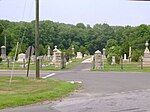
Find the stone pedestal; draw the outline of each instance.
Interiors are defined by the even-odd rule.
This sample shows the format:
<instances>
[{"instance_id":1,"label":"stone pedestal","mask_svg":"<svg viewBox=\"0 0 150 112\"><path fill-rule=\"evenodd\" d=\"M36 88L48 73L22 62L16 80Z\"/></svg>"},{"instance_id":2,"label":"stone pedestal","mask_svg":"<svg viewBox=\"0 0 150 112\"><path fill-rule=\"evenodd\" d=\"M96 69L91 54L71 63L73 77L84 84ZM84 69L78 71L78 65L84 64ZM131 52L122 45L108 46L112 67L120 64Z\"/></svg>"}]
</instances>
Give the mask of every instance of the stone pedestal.
<instances>
[{"instance_id":1,"label":"stone pedestal","mask_svg":"<svg viewBox=\"0 0 150 112\"><path fill-rule=\"evenodd\" d=\"M62 67L62 58L61 51L57 50L57 52L55 52L55 67L61 69Z\"/></svg>"},{"instance_id":2,"label":"stone pedestal","mask_svg":"<svg viewBox=\"0 0 150 112\"><path fill-rule=\"evenodd\" d=\"M143 66L150 66L150 52L148 48L148 44L149 45L147 40L145 44L146 48L144 52L143 62Z\"/></svg>"},{"instance_id":3,"label":"stone pedestal","mask_svg":"<svg viewBox=\"0 0 150 112\"><path fill-rule=\"evenodd\" d=\"M102 56L100 51L98 49L95 53L95 57L94 55L95 59L95 69L99 69L102 68Z\"/></svg>"}]
</instances>

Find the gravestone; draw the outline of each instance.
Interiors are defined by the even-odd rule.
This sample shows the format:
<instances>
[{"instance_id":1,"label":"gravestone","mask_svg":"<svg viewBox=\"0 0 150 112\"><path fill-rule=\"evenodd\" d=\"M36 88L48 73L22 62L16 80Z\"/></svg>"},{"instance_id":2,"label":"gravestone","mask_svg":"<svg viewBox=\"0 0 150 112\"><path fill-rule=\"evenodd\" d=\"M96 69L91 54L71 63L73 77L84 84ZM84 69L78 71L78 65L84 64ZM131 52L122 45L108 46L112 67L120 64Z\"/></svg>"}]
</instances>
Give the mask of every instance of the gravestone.
<instances>
[{"instance_id":1,"label":"gravestone","mask_svg":"<svg viewBox=\"0 0 150 112\"><path fill-rule=\"evenodd\" d=\"M5 46L1 46L1 56L2 58L6 58L6 47Z\"/></svg>"},{"instance_id":2,"label":"gravestone","mask_svg":"<svg viewBox=\"0 0 150 112\"><path fill-rule=\"evenodd\" d=\"M49 62L50 60L50 56L51 58L50 51L50 46L48 46L47 59Z\"/></svg>"},{"instance_id":3,"label":"gravestone","mask_svg":"<svg viewBox=\"0 0 150 112\"><path fill-rule=\"evenodd\" d=\"M127 60L126 55L125 53L124 55L124 61L126 61Z\"/></svg>"},{"instance_id":4,"label":"gravestone","mask_svg":"<svg viewBox=\"0 0 150 112\"><path fill-rule=\"evenodd\" d=\"M53 51L53 56L52 63L55 64L56 60L56 53L58 50L56 45Z\"/></svg>"},{"instance_id":5,"label":"gravestone","mask_svg":"<svg viewBox=\"0 0 150 112\"><path fill-rule=\"evenodd\" d=\"M146 41L145 45L146 47L144 53L143 62L143 66L150 66L150 52L148 48L148 44L149 46L148 41Z\"/></svg>"},{"instance_id":6,"label":"gravestone","mask_svg":"<svg viewBox=\"0 0 150 112\"><path fill-rule=\"evenodd\" d=\"M95 61L95 69L99 69L102 68L102 58L101 53L98 49L95 53L94 57Z\"/></svg>"},{"instance_id":7,"label":"gravestone","mask_svg":"<svg viewBox=\"0 0 150 112\"><path fill-rule=\"evenodd\" d=\"M72 54L75 55L74 48L74 46L72 46Z\"/></svg>"},{"instance_id":8,"label":"gravestone","mask_svg":"<svg viewBox=\"0 0 150 112\"><path fill-rule=\"evenodd\" d=\"M103 48L103 58L105 61L106 57L106 50L107 49Z\"/></svg>"},{"instance_id":9,"label":"gravestone","mask_svg":"<svg viewBox=\"0 0 150 112\"><path fill-rule=\"evenodd\" d=\"M82 59L82 53L81 52L77 52L77 57L75 58L79 59Z\"/></svg>"},{"instance_id":10,"label":"gravestone","mask_svg":"<svg viewBox=\"0 0 150 112\"><path fill-rule=\"evenodd\" d=\"M112 64L116 64L115 57L116 56L112 56L112 60L111 64L114 65Z\"/></svg>"},{"instance_id":11,"label":"gravestone","mask_svg":"<svg viewBox=\"0 0 150 112\"><path fill-rule=\"evenodd\" d=\"M55 67L61 69L62 67L62 58L61 53L62 55L61 51L57 50L55 53Z\"/></svg>"},{"instance_id":12,"label":"gravestone","mask_svg":"<svg viewBox=\"0 0 150 112\"><path fill-rule=\"evenodd\" d=\"M18 58L17 62L22 62L23 63L25 59L26 62L26 54L22 53L20 54L18 54Z\"/></svg>"},{"instance_id":13,"label":"gravestone","mask_svg":"<svg viewBox=\"0 0 150 112\"><path fill-rule=\"evenodd\" d=\"M129 61L130 63L132 59L131 58L131 54L132 56L131 52L133 51L130 50L132 50L130 46L129 48Z\"/></svg>"}]
</instances>

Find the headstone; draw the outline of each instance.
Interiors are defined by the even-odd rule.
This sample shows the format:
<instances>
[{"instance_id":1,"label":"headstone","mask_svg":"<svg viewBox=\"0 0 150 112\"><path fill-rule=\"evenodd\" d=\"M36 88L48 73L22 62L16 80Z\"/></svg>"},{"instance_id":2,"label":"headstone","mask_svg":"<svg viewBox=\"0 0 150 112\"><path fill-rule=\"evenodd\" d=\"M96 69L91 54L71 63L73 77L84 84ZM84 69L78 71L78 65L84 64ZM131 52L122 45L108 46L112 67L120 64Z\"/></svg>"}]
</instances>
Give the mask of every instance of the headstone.
<instances>
[{"instance_id":1,"label":"headstone","mask_svg":"<svg viewBox=\"0 0 150 112\"><path fill-rule=\"evenodd\" d=\"M47 59L49 62L50 60L50 56L51 58L50 51L50 46L48 46Z\"/></svg>"},{"instance_id":2,"label":"headstone","mask_svg":"<svg viewBox=\"0 0 150 112\"><path fill-rule=\"evenodd\" d=\"M105 61L106 57L106 50L107 49L103 48L103 58Z\"/></svg>"},{"instance_id":3,"label":"headstone","mask_svg":"<svg viewBox=\"0 0 150 112\"><path fill-rule=\"evenodd\" d=\"M143 62L143 66L150 66L150 52L148 48L148 44L149 46L148 41L146 41L145 45L146 47L144 53Z\"/></svg>"},{"instance_id":4,"label":"headstone","mask_svg":"<svg viewBox=\"0 0 150 112\"><path fill-rule=\"evenodd\" d=\"M1 56L2 58L6 58L6 47L5 46L1 46Z\"/></svg>"},{"instance_id":5,"label":"headstone","mask_svg":"<svg viewBox=\"0 0 150 112\"><path fill-rule=\"evenodd\" d=\"M81 52L77 52L77 57L75 58L79 59L82 59L82 53Z\"/></svg>"},{"instance_id":6,"label":"headstone","mask_svg":"<svg viewBox=\"0 0 150 112\"><path fill-rule=\"evenodd\" d=\"M62 62L61 51L57 50L55 53L55 67L61 69L62 67Z\"/></svg>"},{"instance_id":7,"label":"headstone","mask_svg":"<svg viewBox=\"0 0 150 112\"><path fill-rule=\"evenodd\" d=\"M17 62L22 62L23 63L25 59L26 62L26 54L22 53L20 54L18 54L18 58Z\"/></svg>"},{"instance_id":8,"label":"headstone","mask_svg":"<svg viewBox=\"0 0 150 112\"><path fill-rule=\"evenodd\" d=\"M99 69L102 68L102 58L101 53L98 49L95 53L95 57L94 55L95 59L95 69Z\"/></svg>"},{"instance_id":9,"label":"headstone","mask_svg":"<svg viewBox=\"0 0 150 112\"><path fill-rule=\"evenodd\" d=\"M116 56L112 56L112 63L110 64L116 64L115 57Z\"/></svg>"},{"instance_id":10,"label":"headstone","mask_svg":"<svg viewBox=\"0 0 150 112\"><path fill-rule=\"evenodd\" d=\"M74 48L74 46L72 46L72 54L75 55Z\"/></svg>"},{"instance_id":11,"label":"headstone","mask_svg":"<svg viewBox=\"0 0 150 112\"><path fill-rule=\"evenodd\" d=\"M129 61L130 63L132 59L131 58L131 54L132 56L131 51L131 45L129 48Z\"/></svg>"},{"instance_id":12,"label":"headstone","mask_svg":"<svg viewBox=\"0 0 150 112\"><path fill-rule=\"evenodd\" d=\"M125 53L124 55L124 60L126 61L127 60L126 55Z\"/></svg>"},{"instance_id":13,"label":"headstone","mask_svg":"<svg viewBox=\"0 0 150 112\"><path fill-rule=\"evenodd\" d=\"M58 50L56 45L53 51L53 56L52 63L55 64L56 58L56 53Z\"/></svg>"}]
</instances>

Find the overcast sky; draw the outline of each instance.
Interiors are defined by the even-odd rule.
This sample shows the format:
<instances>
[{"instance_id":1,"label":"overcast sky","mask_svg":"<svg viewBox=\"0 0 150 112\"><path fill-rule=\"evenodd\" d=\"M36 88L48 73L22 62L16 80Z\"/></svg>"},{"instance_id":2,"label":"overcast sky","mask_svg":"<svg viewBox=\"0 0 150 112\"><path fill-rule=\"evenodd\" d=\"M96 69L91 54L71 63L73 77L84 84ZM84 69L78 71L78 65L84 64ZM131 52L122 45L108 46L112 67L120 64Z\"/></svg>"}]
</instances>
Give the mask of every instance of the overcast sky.
<instances>
[{"instance_id":1,"label":"overcast sky","mask_svg":"<svg viewBox=\"0 0 150 112\"><path fill-rule=\"evenodd\" d=\"M104 24L102 23L107 23L111 25L129 25L136 26L142 24L150 24L150 2L136 2L125 0L40 0L40 20L51 20L55 22L67 23L72 24L76 24L80 22L84 23L85 25L88 24L93 25L97 23ZM35 0L0 0L0 19L6 19L12 21L30 21L34 20L35 16L34 11L35 13Z\"/></svg>"}]
</instances>

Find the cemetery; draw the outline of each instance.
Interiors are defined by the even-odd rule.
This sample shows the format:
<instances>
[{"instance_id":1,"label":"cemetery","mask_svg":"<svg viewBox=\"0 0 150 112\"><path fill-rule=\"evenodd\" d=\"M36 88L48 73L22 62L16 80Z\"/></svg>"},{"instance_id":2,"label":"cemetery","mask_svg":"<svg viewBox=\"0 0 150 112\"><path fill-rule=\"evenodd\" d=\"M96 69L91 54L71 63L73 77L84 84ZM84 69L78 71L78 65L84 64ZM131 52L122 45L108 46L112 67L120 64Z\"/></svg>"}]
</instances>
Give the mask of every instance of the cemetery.
<instances>
[{"instance_id":1,"label":"cemetery","mask_svg":"<svg viewBox=\"0 0 150 112\"><path fill-rule=\"evenodd\" d=\"M123 54L123 56L119 57L114 56L116 55L112 55L110 58L108 54L106 57L106 49L104 48L103 47L102 52L98 50L97 50L93 56L93 60L91 68L91 70L111 71L135 71L146 72L150 71L149 69L150 63L150 52L148 48L148 41L146 41L145 46L145 50L143 50L143 54L145 54L139 58L138 62L136 62L132 61L132 49L130 45L129 50L129 54ZM77 52L75 53L73 45L71 51L74 57L69 59L67 62L66 54L57 48L57 46L54 46L54 48L52 51L49 45L47 49L47 54L43 55L44 56L39 56L40 65L40 69L43 70L55 70L68 69L71 67L75 66L80 63L81 63L82 60L86 59L87 55L88 54L84 54L84 56L81 52ZM1 56L4 60L0 63L0 69L12 69L12 67L15 61L15 65L14 69L19 70L26 70L29 64L29 49L27 49L27 52L18 54L17 60L9 58L9 56L7 59L6 53L5 46L2 46L1 49ZM30 70L35 70L35 58L34 51L32 51L32 53L30 61Z\"/></svg>"},{"instance_id":2,"label":"cemetery","mask_svg":"<svg viewBox=\"0 0 150 112\"><path fill-rule=\"evenodd\" d=\"M132 62L132 54L131 47L129 47L129 54L127 59L127 54L124 54L124 55L120 57L118 61L116 61L116 57L114 56L111 57L109 61L106 57L105 51L105 47L103 50L103 54L98 50L96 51L94 56L93 59L92 70L109 71L122 71L135 72L133 71L140 72L150 72L150 68L149 70L150 64L150 52L148 48L148 41L146 41L145 45L146 47L144 51L143 49L144 54L145 55L140 57L138 62Z\"/></svg>"},{"instance_id":3,"label":"cemetery","mask_svg":"<svg viewBox=\"0 0 150 112\"><path fill-rule=\"evenodd\" d=\"M40 65L40 69L43 70L54 70L69 69L71 67L75 66L80 63L81 63L82 59L83 60L81 52L77 52L77 57L73 58L67 62L66 58L65 57L64 53L62 53L58 48L57 50L57 46L54 46L53 52L51 53L49 45L47 49L47 54L43 55L44 56L39 56ZM14 63L15 63L14 69L17 70L26 70L28 66L29 58L29 49L27 49L26 53L22 53L18 54L18 56L16 60L6 56L5 46L2 46L1 49L1 58L3 58L3 60L0 64L0 69L9 70L11 70ZM34 52L30 54L32 54L30 58L30 70L35 70L35 58L34 51L31 52ZM74 48L72 48L72 51L74 57L75 55Z\"/></svg>"}]
</instances>

